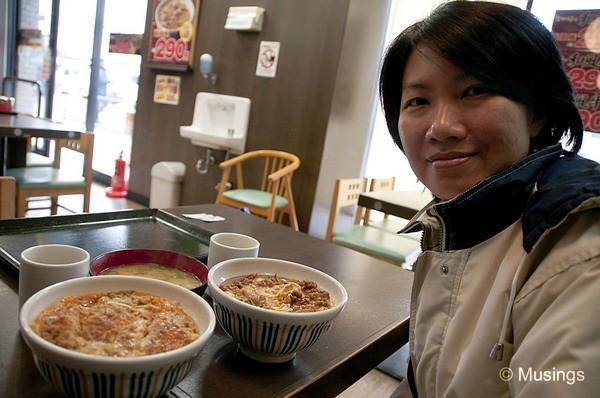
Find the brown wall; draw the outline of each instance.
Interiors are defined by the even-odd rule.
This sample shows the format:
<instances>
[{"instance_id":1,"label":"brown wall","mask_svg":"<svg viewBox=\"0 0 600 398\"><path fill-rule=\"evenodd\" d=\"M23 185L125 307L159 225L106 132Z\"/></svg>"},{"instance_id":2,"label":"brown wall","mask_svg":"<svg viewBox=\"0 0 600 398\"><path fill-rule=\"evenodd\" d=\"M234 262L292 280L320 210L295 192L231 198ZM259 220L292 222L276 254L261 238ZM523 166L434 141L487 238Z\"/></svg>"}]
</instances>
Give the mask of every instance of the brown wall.
<instances>
[{"instance_id":1,"label":"brown wall","mask_svg":"<svg viewBox=\"0 0 600 398\"><path fill-rule=\"evenodd\" d=\"M196 161L205 156L205 149L191 144L190 140L179 137L179 126L191 124L195 94L202 91L247 97L252 101L246 151L258 149L276 149L294 153L300 157L302 165L294 176L293 187L301 231L307 231L313 204L346 22L349 0L255 0L251 5L266 8L263 30L258 33L230 31L223 29L229 6L247 5L238 1L202 0L194 60L197 69L190 72L175 72L142 67L131 156L130 194L135 200L147 200L150 193L150 169L158 161L182 161L187 167L182 196L182 205L214 202L216 195L215 185L220 181L221 171L215 164L206 175L197 174L194 168ZM182 77L182 88L178 107L153 103L154 80L157 74L177 75ZM279 41L281 45L276 78L268 78L255 76L260 41ZM214 87L203 78L197 67L199 54L208 53L213 54L218 81ZM222 152L212 152L220 162L226 155ZM147 30L144 45L147 49L149 39ZM149 6L147 21L149 27L151 10Z\"/></svg>"}]
</instances>

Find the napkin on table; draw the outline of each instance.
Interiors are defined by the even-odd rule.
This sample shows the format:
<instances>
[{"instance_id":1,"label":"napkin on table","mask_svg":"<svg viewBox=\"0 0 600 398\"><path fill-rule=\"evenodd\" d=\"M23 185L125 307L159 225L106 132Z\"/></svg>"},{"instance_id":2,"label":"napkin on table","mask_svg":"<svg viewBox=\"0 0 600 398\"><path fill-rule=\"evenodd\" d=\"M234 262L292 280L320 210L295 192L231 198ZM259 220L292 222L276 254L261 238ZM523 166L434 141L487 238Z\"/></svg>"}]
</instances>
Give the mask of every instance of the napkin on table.
<instances>
[{"instance_id":1,"label":"napkin on table","mask_svg":"<svg viewBox=\"0 0 600 398\"><path fill-rule=\"evenodd\" d=\"M224 221L225 219L224 217L218 216L212 214L204 213L199 213L197 214L182 214L182 216L187 218L205 221L206 222L211 222Z\"/></svg>"}]
</instances>

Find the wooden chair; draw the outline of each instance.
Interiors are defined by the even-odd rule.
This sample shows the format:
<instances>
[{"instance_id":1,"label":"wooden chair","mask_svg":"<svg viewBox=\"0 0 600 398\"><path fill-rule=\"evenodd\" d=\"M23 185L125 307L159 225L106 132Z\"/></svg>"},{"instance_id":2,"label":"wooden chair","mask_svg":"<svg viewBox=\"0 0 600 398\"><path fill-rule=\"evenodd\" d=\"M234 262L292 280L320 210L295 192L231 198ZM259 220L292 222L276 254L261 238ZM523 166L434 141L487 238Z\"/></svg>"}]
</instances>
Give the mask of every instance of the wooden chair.
<instances>
[{"instance_id":1,"label":"wooden chair","mask_svg":"<svg viewBox=\"0 0 600 398\"><path fill-rule=\"evenodd\" d=\"M357 206L359 194L365 192L368 180L364 178L354 178L352 179L338 179L335 184L326 236L326 240L355 250L400 266L405 262L406 258L420 249L420 244L417 240L382 229L363 224L363 209L358 208L354 214L354 224L341 230L336 230L336 223L341 209Z\"/></svg>"},{"instance_id":2,"label":"wooden chair","mask_svg":"<svg viewBox=\"0 0 600 398\"><path fill-rule=\"evenodd\" d=\"M225 161L220 164L223 173L217 197L216 202L239 208L246 207L253 214L264 217L271 222L282 223L284 213L288 216L290 226L298 231L298 225L291 185L293 173L300 165L300 159L295 155L281 151L269 150L258 150L249 152ZM259 188L249 188L244 180L244 166L248 170L254 166L253 170L257 170L257 164L261 170L260 184L256 183ZM234 189L226 190L233 167L236 175ZM251 175L258 175L248 173L247 178Z\"/></svg>"},{"instance_id":3,"label":"wooden chair","mask_svg":"<svg viewBox=\"0 0 600 398\"><path fill-rule=\"evenodd\" d=\"M33 80L24 79L13 76L5 76L2 81L2 95L6 95L7 91L7 83L11 85L10 93L16 93L18 87L22 87L24 91L27 88L34 90L31 94L36 96L37 100L37 107L29 112L22 113L26 115L41 118L42 108L42 87L41 82ZM12 150L26 150L26 160L25 165L28 167L48 167L53 165L52 159L48 157L32 151L32 140L47 140L43 138L31 138L25 139L10 139ZM27 140L26 145L23 141Z\"/></svg>"},{"instance_id":4,"label":"wooden chair","mask_svg":"<svg viewBox=\"0 0 600 398\"><path fill-rule=\"evenodd\" d=\"M14 177L4 176L0 176L0 219L9 218L14 218L15 214L16 186Z\"/></svg>"},{"instance_id":5,"label":"wooden chair","mask_svg":"<svg viewBox=\"0 0 600 398\"><path fill-rule=\"evenodd\" d=\"M90 194L92 179L92 166L94 134L90 133L82 133L80 139L56 139L53 167L33 167L13 168L7 169L7 174L15 178L16 184L16 217L24 217L29 208L28 203L40 197L49 197L51 202L50 208L52 216L57 214L58 202L58 197L62 195L82 194L84 199L83 204L83 212L89 212ZM63 149L83 154L83 170L81 174L70 169L63 164L64 155Z\"/></svg>"}]
</instances>

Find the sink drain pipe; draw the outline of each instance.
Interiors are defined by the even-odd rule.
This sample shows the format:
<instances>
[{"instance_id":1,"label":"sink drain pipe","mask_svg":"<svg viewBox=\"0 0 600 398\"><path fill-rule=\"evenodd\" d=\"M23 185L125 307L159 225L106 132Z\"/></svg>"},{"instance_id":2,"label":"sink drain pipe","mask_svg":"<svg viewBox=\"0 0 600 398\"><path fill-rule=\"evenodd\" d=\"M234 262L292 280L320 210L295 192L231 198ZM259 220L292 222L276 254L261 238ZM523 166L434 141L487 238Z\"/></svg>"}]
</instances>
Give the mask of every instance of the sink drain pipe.
<instances>
[{"instance_id":1,"label":"sink drain pipe","mask_svg":"<svg viewBox=\"0 0 600 398\"><path fill-rule=\"evenodd\" d=\"M212 154L212 150L210 149L206 149L206 155L204 159L199 159L196 164L195 168L198 173L203 175L208 173L209 167L216 163L216 159Z\"/></svg>"}]
</instances>

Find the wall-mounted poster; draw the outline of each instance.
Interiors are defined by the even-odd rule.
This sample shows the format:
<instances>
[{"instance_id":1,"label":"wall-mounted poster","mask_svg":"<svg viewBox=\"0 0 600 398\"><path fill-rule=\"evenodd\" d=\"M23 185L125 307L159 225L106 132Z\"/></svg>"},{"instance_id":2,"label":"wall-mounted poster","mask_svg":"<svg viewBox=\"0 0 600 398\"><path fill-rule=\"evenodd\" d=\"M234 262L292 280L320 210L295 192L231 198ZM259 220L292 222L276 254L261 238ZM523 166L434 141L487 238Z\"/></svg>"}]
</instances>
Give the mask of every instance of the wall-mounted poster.
<instances>
[{"instance_id":1,"label":"wall-mounted poster","mask_svg":"<svg viewBox=\"0 0 600 398\"><path fill-rule=\"evenodd\" d=\"M155 82L154 98L154 102L163 104L172 105L178 105L180 92L181 77L177 76L163 75L157 74Z\"/></svg>"},{"instance_id":2,"label":"wall-mounted poster","mask_svg":"<svg viewBox=\"0 0 600 398\"><path fill-rule=\"evenodd\" d=\"M576 101L584 123L584 130L599 133L600 131L600 8L591 10L572 10L566 11L560 10L556 11L552 29L561 49L564 64L576 92Z\"/></svg>"},{"instance_id":3,"label":"wall-mounted poster","mask_svg":"<svg viewBox=\"0 0 600 398\"><path fill-rule=\"evenodd\" d=\"M110 33L109 52L113 53L130 54L141 54L141 50L142 34L130 34Z\"/></svg>"},{"instance_id":4,"label":"wall-mounted poster","mask_svg":"<svg viewBox=\"0 0 600 398\"><path fill-rule=\"evenodd\" d=\"M192 65L194 44L195 40L197 23L201 0L152 0L153 3L150 48L148 61L165 67L172 66L178 66L186 68Z\"/></svg>"}]
</instances>

